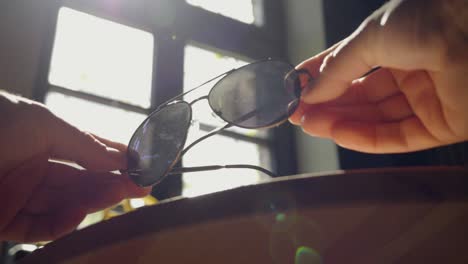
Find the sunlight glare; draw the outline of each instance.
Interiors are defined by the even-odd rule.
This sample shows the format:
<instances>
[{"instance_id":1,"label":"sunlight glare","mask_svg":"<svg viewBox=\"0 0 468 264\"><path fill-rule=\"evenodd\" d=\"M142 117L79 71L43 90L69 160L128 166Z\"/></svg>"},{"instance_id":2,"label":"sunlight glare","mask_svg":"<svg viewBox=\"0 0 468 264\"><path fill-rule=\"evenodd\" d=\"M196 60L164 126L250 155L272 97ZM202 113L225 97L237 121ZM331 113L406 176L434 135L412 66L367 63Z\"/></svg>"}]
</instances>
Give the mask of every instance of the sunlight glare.
<instances>
[{"instance_id":1,"label":"sunlight glare","mask_svg":"<svg viewBox=\"0 0 468 264\"><path fill-rule=\"evenodd\" d=\"M249 24L253 24L255 20L253 8L252 0L232 0L228 1L212 0L187 0L187 4L188 3L192 5L201 7L206 10L226 16L240 21Z\"/></svg>"},{"instance_id":2,"label":"sunlight glare","mask_svg":"<svg viewBox=\"0 0 468 264\"><path fill-rule=\"evenodd\" d=\"M51 84L78 91L82 91L149 108L150 102L152 75L153 47L154 38L152 34L68 8L62 7L59 12L50 68L49 80Z\"/></svg>"}]
</instances>

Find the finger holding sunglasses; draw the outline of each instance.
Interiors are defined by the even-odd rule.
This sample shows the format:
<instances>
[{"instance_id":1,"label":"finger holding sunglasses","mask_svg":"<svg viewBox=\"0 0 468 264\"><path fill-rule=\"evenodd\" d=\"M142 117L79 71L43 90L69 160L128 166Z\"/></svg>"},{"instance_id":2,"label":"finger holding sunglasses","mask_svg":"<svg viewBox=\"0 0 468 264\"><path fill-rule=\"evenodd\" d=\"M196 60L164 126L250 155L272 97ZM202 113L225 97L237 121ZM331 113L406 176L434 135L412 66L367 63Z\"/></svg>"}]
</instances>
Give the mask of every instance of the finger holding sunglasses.
<instances>
[{"instance_id":1,"label":"finger holding sunglasses","mask_svg":"<svg viewBox=\"0 0 468 264\"><path fill-rule=\"evenodd\" d=\"M291 118L293 123L301 125L306 133L332 139L341 146L360 151L374 153L392 153L414 151L468 140L468 121L466 117L468 92L466 85L468 81L468 53L462 37L468 33L467 25L460 22L468 11L464 1L430 1L408 0L406 1L390 1L364 21L353 34L324 54L310 59L297 67L311 70L311 75L318 74L313 87L303 92L301 105Z\"/></svg>"},{"instance_id":2,"label":"finger holding sunglasses","mask_svg":"<svg viewBox=\"0 0 468 264\"><path fill-rule=\"evenodd\" d=\"M0 239L8 239L18 241L35 241L56 238L74 229L85 214L114 204L127 197L139 197L147 194L148 190L137 187L124 175L118 175L108 172L126 167L126 160L123 146L81 131L54 115L43 105L20 97L0 92L0 110L2 117L0 128L0 200L6 202L0 212ZM49 160L54 159L75 162L87 169L77 169L65 164L58 164ZM54 230L49 229L49 225L53 225Z\"/></svg>"},{"instance_id":3,"label":"finger holding sunglasses","mask_svg":"<svg viewBox=\"0 0 468 264\"><path fill-rule=\"evenodd\" d=\"M317 78L320 74L320 68L326 56L332 52L338 47L341 42L334 45L326 50L308 59L296 66L296 70L305 70L313 79ZM301 100L298 107L294 113L289 117L289 121L293 124L298 125L300 124L300 120L304 112L308 109L308 105ZM301 83L302 94L307 94L312 87L311 84L314 86L315 82L309 82L309 76L304 74L300 74L299 76Z\"/></svg>"},{"instance_id":4,"label":"finger holding sunglasses","mask_svg":"<svg viewBox=\"0 0 468 264\"><path fill-rule=\"evenodd\" d=\"M86 215L115 204L128 197L140 197L135 192L127 188L131 183L127 177L117 177L110 173L94 172L77 169L61 163L49 162L47 154L39 154L21 165L10 173L5 176L0 187L0 197L9 201L9 205L3 208L0 221L0 238L4 240L27 242L43 241L55 239L73 231Z\"/></svg>"}]
</instances>

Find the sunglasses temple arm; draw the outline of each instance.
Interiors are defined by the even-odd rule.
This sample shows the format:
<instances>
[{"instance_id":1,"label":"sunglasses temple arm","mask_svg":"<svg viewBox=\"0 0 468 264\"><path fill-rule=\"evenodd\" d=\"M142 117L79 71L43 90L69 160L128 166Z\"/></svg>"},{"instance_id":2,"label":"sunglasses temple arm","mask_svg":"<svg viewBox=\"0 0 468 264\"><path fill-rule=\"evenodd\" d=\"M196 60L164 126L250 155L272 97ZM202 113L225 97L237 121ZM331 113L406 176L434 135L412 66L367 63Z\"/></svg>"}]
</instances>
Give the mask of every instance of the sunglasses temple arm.
<instances>
[{"instance_id":1,"label":"sunglasses temple arm","mask_svg":"<svg viewBox=\"0 0 468 264\"><path fill-rule=\"evenodd\" d=\"M212 136L217 134L221 131L225 129L229 128L233 126L233 124L229 123L219 128L214 130L207 134L201 137L192 143L184 149L181 153L181 157L189 150L194 146L200 142ZM241 122L246 120L250 118L255 115L258 111L259 110L254 110L237 119L235 122Z\"/></svg>"},{"instance_id":2,"label":"sunglasses temple arm","mask_svg":"<svg viewBox=\"0 0 468 264\"><path fill-rule=\"evenodd\" d=\"M180 157L181 157L193 147L200 142L212 136L217 134L221 131L230 127L234 125L229 123L217 129L216 129L205 135L194 141L181 152ZM248 166L244 168L250 168L255 169L261 171L270 176L273 177L277 176L276 174L263 168L252 165L227 165L225 166L213 166L217 168L211 169L212 170L224 168L235 168L231 166ZM235 121L237 122L241 122L249 118L255 114L256 114L258 110L255 110L248 113ZM127 170L118 170L122 173L130 173L133 171ZM178 171L176 172L172 172L168 174L173 174L182 173ZM213 167L211 166L203 166L202 168L209 167ZM208 170L206 169L202 169L201 171L204 170Z\"/></svg>"},{"instance_id":3,"label":"sunglasses temple arm","mask_svg":"<svg viewBox=\"0 0 468 264\"><path fill-rule=\"evenodd\" d=\"M221 131L228 128L232 126L230 123L227 124L219 128L214 130L207 134L201 137L193 142L182 151L180 155L181 157L189 150L194 146L200 142L214 135L215 135Z\"/></svg>"},{"instance_id":4,"label":"sunglasses temple arm","mask_svg":"<svg viewBox=\"0 0 468 264\"><path fill-rule=\"evenodd\" d=\"M209 171L213 170L226 169L236 168L239 169L253 169L261 172L271 177L276 177L278 176L274 173L261 167L253 165L235 164L233 165L217 165L207 166L187 167L177 168L168 173L171 174L176 174L192 172Z\"/></svg>"},{"instance_id":5,"label":"sunglasses temple arm","mask_svg":"<svg viewBox=\"0 0 468 264\"><path fill-rule=\"evenodd\" d=\"M167 174L177 174L189 172L207 171L212 170L216 170L226 168L241 168L252 169L263 172L265 174L271 177L277 177L277 174L258 166L250 165L241 165L235 164L237 165L227 165L223 166L219 165L209 166L191 167L179 168L175 169ZM214 130L198 139L185 148L181 153L180 156L181 157L193 147L200 142L212 136L217 134L221 131L230 127L234 125L229 123L219 128ZM258 110L254 110L237 119L235 122L241 122L246 120L250 118L258 112ZM132 173L132 171L126 170L120 170L121 173Z\"/></svg>"}]
</instances>

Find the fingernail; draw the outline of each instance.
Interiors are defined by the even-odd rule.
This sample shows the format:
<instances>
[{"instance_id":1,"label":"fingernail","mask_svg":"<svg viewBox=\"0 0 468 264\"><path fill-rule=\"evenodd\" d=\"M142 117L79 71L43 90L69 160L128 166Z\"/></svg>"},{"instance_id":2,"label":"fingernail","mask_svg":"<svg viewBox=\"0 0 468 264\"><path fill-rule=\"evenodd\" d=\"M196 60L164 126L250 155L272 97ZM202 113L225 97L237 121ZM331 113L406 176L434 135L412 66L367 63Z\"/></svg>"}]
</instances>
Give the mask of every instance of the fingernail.
<instances>
[{"instance_id":1,"label":"fingernail","mask_svg":"<svg viewBox=\"0 0 468 264\"><path fill-rule=\"evenodd\" d=\"M291 124L294 125L299 125L299 123L294 121L294 120L290 118L288 119Z\"/></svg>"},{"instance_id":2,"label":"fingernail","mask_svg":"<svg viewBox=\"0 0 468 264\"><path fill-rule=\"evenodd\" d=\"M310 131L308 130L310 129L306 129L306 124L305 124L307 121L308 116L307 115L303 115L301 118L301 126L302 132L306 134L312 136L316 136Z\"/></svg>"},{"instance_id":3,"label":"fingernail","mask_svg":"<svg viewBox=\"0 0 468 264\"><path fill-rule=\"evenodd\" d=\"M301 126L305 123L307 116L306 115L302 115L300 119L300 122Z\"/></svg>"}]
</instances>

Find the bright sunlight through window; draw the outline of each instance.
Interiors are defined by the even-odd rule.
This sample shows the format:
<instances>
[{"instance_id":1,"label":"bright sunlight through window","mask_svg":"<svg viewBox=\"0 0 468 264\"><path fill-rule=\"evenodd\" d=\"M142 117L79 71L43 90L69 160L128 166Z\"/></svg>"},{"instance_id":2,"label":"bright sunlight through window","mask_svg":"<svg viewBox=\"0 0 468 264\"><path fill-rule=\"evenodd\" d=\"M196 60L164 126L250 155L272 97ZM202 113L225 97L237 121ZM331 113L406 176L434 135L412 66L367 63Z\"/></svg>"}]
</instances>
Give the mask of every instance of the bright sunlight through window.
<instances>
[{"instance_id":1,"label":"bright sunlight through window","mask_svg":"<svg viewBox=\"0 0 468 264\"><path fill-rule=\"evenodd\" d=\"M220 135L216 135L199 144L192 149L183 157L183 166L223 165L232 164L245 164L258 165L262 164L260 157L260 152L267 152L257 144ZM184 90L186 91L215 76L232 69L240 67L248 63L248 62L189 45L185 49L184 76ZM256 183L264 176L256 171L245 169L226 169L220 171L189 173L183 175L183 195L190 197L245 185ZM194 117L200 124L206 124L218 127L225 123L214 117L206 100L193 105ZM189 101L206 94L216 81L204 88L190 95L186 99ZM194 133L189 133L189 141L201 137L205 132L198 131Z\"/></svg>"},{"instance_id":2,"label":"bright sunlight through window","mask_svg":"<svg viewBox=\"0 0 468 264\"><path fill-rule=\"evenodd\" d=\"M153 35L149 33L116 23L67 8L62 7L59 12L56 33L51 62L49 80L51 84L78 91L90 93L149 108L150 103L153 50Z\"/></svg>"},{"instance_id":3,"label":"bright sunlight through window","mask_svg":"<svg viewBox=\"0 0 468 264\"><path fill-rule=\"evenodd\" d=\"M48 92L45 103L55 114L71 123L84 131L90 131L100 136L126 144L128 143L134 131L145 118L145 115L91 102L53 92Z\"/></svg>"},{"instance_id":4,"label":"bright sunlight through window","mask_svg":"<svg viewBox=\"0 0 468 264\"><path fill-rule=\"evenodd\" d=\"M149 107L151 91L153 51L154 42L152 34L67 8L62 7L59 12L49 75L50 84L71 90L92 94L144 107ZM56 115L85 131L89 131L103 137L126 144L139 124L145 119L145 115L63 94L52 89L46 96L45 103ZM104 215L102 210L87 216L82 222L78 228L82 228L102 220Z\"/></svg>"},{"instance_id":5,"label":"bright sunlight through window","mask_svg":"<svg viewBox=\"0 0 468 264\"><path fill-rule=\"evenodd\" d=\"M187 0L187 3L192 4L190 5L198 6L209 11L223 15L240 21L249 24L253 24L255 19L254 14L252 0Z\"/></svg>"},{"instance_id":6,"label":"bright sunlight through window","mask_svg":"<svg viewBox=\"0 0 468 264\"><path fill-rule=\"evenodd\" d=\"M53 50L49 78L51 84L69 89L93 94L145 107L149 107L151 90L153 49L153 36L149 33L70 9L63 7L59 11L56 34ZM54 113L83 130L90 131L104 137L127 144L133 132L144 119L145 115L64 95L57 92L48 92L45 102Z\"/></svg>"},{"instance_id":7,"label":"bright sunlight through window","mask_svg":"<svg viewBox=\"0 0 468 264\"><path fill-rule=\"evenodd\" d=\"M256 144L223 136L217 135L196 146L185 155L183 161L183 165L188 167L193 166L214 165L243 164L260 165L260 147ZM216 171L196 172L188 173L183 175L183 195L190 197L223 190L256 183L260 181L265 176L254 170L244 169L225 169Z\"/></svg>"},{"instance_id":8,"label":"bright sunlight through window","mask_svg":"<svg viewBox=\"0 0 468 264\"><path fill-rule=\"evenodd\" d=\"M187 91L216 76L232 69L240 67L247 64L247 61L237 59L203 49L191 45L185 46L184 77L184 91ZM206 124L217 126L221 125L220 119L214 118L212 111L208 104L202 103L200 103L193 105L196 116L198 120ZM219 80L216 80L199 89L189 94L185 99L192 100L198 97L206 95L209 91L209 89Z\"/></svg>"}]
</instances>

